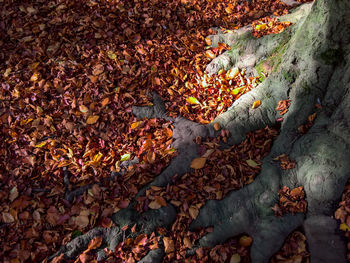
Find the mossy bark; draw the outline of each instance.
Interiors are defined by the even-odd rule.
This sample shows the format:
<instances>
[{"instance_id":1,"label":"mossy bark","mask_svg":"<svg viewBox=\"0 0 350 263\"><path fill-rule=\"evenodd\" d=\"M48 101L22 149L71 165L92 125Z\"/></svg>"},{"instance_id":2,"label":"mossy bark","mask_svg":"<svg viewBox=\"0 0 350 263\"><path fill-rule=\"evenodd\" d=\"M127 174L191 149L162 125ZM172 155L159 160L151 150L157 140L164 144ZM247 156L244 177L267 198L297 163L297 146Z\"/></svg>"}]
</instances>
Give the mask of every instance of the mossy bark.
<instances>
[{"instance_id":1,"label":"mossy bark","mask_svg":"<svg viewBox=\"0 0 350 263\"><path fill-rule=\"evenodd\" d=\"M296 23L289 29L278 35L271 35L258 39L250 38L249 27L229 36L212 36L213 42L225 42L231 45L233 49L214 60L207 68L212 75L222 68L239 67L246 67L250 74L257 74L256 67L265 61L274 61L273 70L270 74L257 88L238 99L228 110L214 121L219 123L221 127L229 130L231 135L228 144L233 145L241 142L247 132L274 125L279 116L275 109L279 100L291 99L291 105L282 123L280 134L274 143L270 153L263 161L261 172L254 182L237 191L233 191L222 201L208 201L200 211L198 218L192 224L190 228L214 226L214 231L202 238L196 246L212 246L240 233L247 233L253 237L253 244L251 250L251 259L253 263L268 262L270 257L281 247L288 234L301 225L305 230L312 263L321 262L346 262L346 246L337 230L338 225L333 216L335 206L340 198L346 182L350 175L350 159L349 155L350 141L350 78L350 0L318 0L314 3L304 5L292 16L282 18L292 20ZM105 246L112 248L121 238L123 225L136 223L146 225L146 231L151 232L159 225L168 226L175 220L175 209L169 204L157 212L152 211L139 215L130 207L114 215L113 220L118 226L111 230L94 230L74 240L59 251L70 258L88 246L86 241L97 235L103 235ZM217 135L212 124L204 126L178 117L175 121L174 138L179 154L165 171L154 180L150 185L164 186L170 183L173 175L189 172L191 160L197 156L197 147L193 140L198 135L203 137ZM307 214L286 215L280 218L275 217L271 208L278 200L278 190L283 186L294 187L303 186L306 192L308 207ZM165 108L160 98L155 95L154 107L142 108L134 108L134 114L138 117L165 117ZM293 170L282 170L272 162L273 158L285 152L298 163ZM298 127L307 121L308 116L317 111L317 116L311 129L304 135L299 134ZM160 262L164 255L162 248L149 254L142 262ZM255 100L262 100L261 106L255 110L250 107ZM321 109L315 108L315 102L323 104ZM149 185L138 194L143 194ZM101 250L100 258L104 257Z\"/></svg>"}]
</instances>

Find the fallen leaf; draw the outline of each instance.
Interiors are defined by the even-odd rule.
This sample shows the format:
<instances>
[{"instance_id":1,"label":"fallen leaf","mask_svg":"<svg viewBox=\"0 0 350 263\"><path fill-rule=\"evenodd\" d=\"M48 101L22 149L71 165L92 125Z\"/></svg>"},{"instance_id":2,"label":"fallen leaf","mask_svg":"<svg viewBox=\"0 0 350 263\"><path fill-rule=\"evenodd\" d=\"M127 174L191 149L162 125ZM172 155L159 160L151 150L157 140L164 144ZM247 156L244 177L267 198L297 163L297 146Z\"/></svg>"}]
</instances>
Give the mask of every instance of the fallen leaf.
<instances>
[{"instance_id":1,"label":"fallen leaf","mask_svg":"<svg viewBox=\"0 0 350 263\"><path fill-rule=\"evenodd\" d=\"M196 159L192 160L191 165L190 167L194 169L200 169L204 167L206 162L206 158L202 157L198 157L200 158L194 158Z\"/></svg>"},{"instance_id":2,"label":"fallen leaf","mask_svg":"<svg viewBox=\"0 0 350 263\"><path fill-rule=\"evenodd\" d=\"M150 202L148 206L149 208L154 209L159 209L161 207L161 203L160 205L155 199L154 201Z\"/></svg>"},{"instance_id":3,"label":"fallen leaf","mask_svg":"<svg viewBox=\"0 0 350 263\"><path fill-rule=\"evenodd\" d=\"M103 238L101 237L103 236L98 236L100 237L96 237L91 240L88 246L88 248L89 250L96 249L101 246Z\"/></svg>"},{"instance_id":4,"label":"fallen leaf","mask_svg":"<svg viewBox=\"0 0 350 263\"><path fill-rule=\"evenodd\" d=\"M106 97L106 98L102 100L101 105L102 109L103 108L107 105L108 105L110 101L108 97Z\"/></svg>"},{"instance_id":5,"label":"fallen leaf","mask_svg":"<svg viewBox=\"0 0 350 263\"><path fill-rule=\"evenodd\" d=\"M140 123L139 121L137 122L135 122L131 124L131 129L134 129L138 127Z\"/></svg>"},{"instance_id":6,"label":"fallen leaf","mask_svg":"<svg viewBox=\"0 0 350 263\"><path fill-rule=\"evenodd\" d=\"M88 226L89 224L89 217L86 215L80 215L78 216L77 216L75 220L75 224L82 229Z\"/></svg>"},{"instance_id":7,"label":"fallen leaf","mask_svg":"<svg viewBox=\"0 0 350 263\"><path fill-rule=\"evenodd\" d=\"M183 242L186 248L192 248L193 246L193 245L189 238L185 237L184 236Z\"/></svg>"},{"instance_id":8,"label":"fallen leaf","mask_svg":"<svg viewBox=\"0 0 350 263\"><path fill-rule=\"evenodd\" d=\"M261 25L256 25L255 29L256 27L256 30L261 31L259 30L264 30L268 27L267 26L266 24L259 24Z\"/></svg>"},{"instance_id":9,"label":"fallen leaf","mask_svg":"<svg viewBox=\"0 0 350 263\"><path fill-rule=\"evenodd\" d=\"M253 241L251 237L247 236L242 236L239 241L240 245L244 247L248 247L252 244L252 240Z\"/></svg>"},{"instance_id":10,"label":"fallen leaf","mask_svg":"<svg viewBox=\"0 0 350 263\"><path fill-rule=\"evenodd\" d=\"M166 206L166 202L164 198L160 196L156 196L155 199L155 201L159 204L164 207Z\"/></svg>"},{"instance_id":11,"label":"fallen leaf","mask_svg":"<svg viewBox=\"0 0 350 263\"><path fill-rule=\"evenodd\" d=\"M221 128L219 123L214 123L214 129L217 131L219 131Z\"/></svg>"},{"instance_id":12,"label":"fallen leaf","mask_svg":"<svg viewBox=\"0 0 350 263\"><path fill-rule=\"evenodd\" d=\"M175 248L174 246L174 242L171 238L167 237L164 237L163 240L164 245L165 249L165 253L167 254L173 252L174 252Z\"/></svg>"},{"instance_id":13,"label":"fallen leaf","mask_svg":"<svg viewBox=\"0 0 350 263\"><path fill-rule=\"evenodd\" d=\"M261 104L261 100L257 100L256 102L255 100L252 106L252 109L254 109L260 106Z\"/></svg>"},{"instance_id":14,"label":"fallen leaf","mask_svg":"<svg viewBox=\"0 0 350 263\"><path fill-rule=\"evenodd\" d=\"M102 72L103 74L104 68L102 64L99 64L95 66L92 72L92 74L96 76L101 74Z\"/></svg>"},{"instance_id":15,"label":"fallen leaf","mask_svg":"<svg viewBox=\"0 0 350 263\"><path fill-rule=\"evenodd\" d=\"M83 113L89 112L88 111L89 109L84 105L80 105L79 108L79 110Z\"/></svg>"},{"instance_id":16,"label":"fallen leaf","mask_svg":"<svg viewBox=\"0 0 350 263\"><path fill-rule=\"evenodd\" d=\"M122 155L120 161L126 161L130 159L131 155L127 153L127 154Z\"/></svg>"},{"instance_id":17,"label":"fallen leaf","mask_svg":"<svg viewBox=\"0 0 350 263\"><path fill-rule=\"evenodd\" d=\"M239 254L237 253L236 253L232 255L230 259L230 263L240 263L241 262L241 258Z\"/></svg>"},{"instance_id":18,"label":"fallen leaf","mask_svg":"<svg viewBox=\"0 0 350 263\"><path fill-rule=\"evenodd\" d=\"M9 213L5 212L2 213L3 222L6 223L13 223L15 220L13 216Z\"/></svg>"},{"instance_id":19,"label":"fallen leaf","mask_svg":"<svg viewBox=\"0 0 350 263\"><path fill-rule=\"evenodd\" d=\"M192 219L196 219L199 213L199 211L197 207L191 206L189 209L189 213L192 218Z\"/></svg>"},{"instance_id":20,"label":"fallen leaf","mask_svg":"<svg viewBox=\"0 0 350 263\"><path fill-rule=\"evenodd\" d=\"M9 199L11 203L13 201L18 197L19 193L18 195L18 190L16 186L11 189Z\"/></svg>"},{"instance_id":21,"label":"fallen leaf","mask_svg":"<svg viewBox=\"0 0 350 263\"><path fill-rule=\"evenodd\" d=\"M346 232L349 231L350 231L350 227L344 223L340 224L340 225L339 229Z\"/></svg>"},{"instance_id":22,"label":"fallen leaf","mask_svg":"<svg viewBox=\"0 0 350 263\"><path fill-rule=\"evenodd\" d=\"M200 103L197 98L193 97L190 97L186 98L186 101L191 104L200 104Z\"/></svg>"},{"instance_id":23,"label":"fallen leaf","mask_svg":"<svg viewBox=\"0 0 350 263\"><path fill-rule=\"evenodd\" d=\"M113 51L109 50L108 52L107 50L107 56L111 59L115 60L117 57L115 53Z\"/></svg>"},{"instance_id":24,"label":"fallen leaf","mask_svg":"<svg viewBox=\"0 0 350 263\"><path fill-rule=\"evenodd\" d=\"M255 168L259 166L260 165L253 160L249 159L250 160L246 160L247 164L252 167Z\"/></svg>"},{"instance_id":25,"label":"fallen leaf","mask_svg":"<svg viewBox=\"0 0 350 263\"><path fill-rule=\"evenodd\" d=\"M86 122L86 124L91 124L89 125L94 124L98 121L99 117L98 115L92 115L90 116L89 116Z\"/></svg>"}]
</instances>

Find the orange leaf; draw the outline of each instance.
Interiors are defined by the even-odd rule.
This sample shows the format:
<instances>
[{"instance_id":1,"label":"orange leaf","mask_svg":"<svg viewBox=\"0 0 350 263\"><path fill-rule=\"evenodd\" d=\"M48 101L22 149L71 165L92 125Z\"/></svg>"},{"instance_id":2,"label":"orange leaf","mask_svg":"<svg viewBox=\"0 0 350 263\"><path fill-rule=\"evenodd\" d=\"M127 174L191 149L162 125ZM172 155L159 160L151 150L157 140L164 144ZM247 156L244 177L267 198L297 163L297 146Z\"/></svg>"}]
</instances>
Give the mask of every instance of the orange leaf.
<instances>
[{"instance_id":1,"label":"orange leaf","mask_svg":"<svg viewBox=\"0 0 350 263\"><path fill-rule=\"evenodd\" d=\"M205 38L205 41L208 46L210 46L212 43L211 39L209 38Z\"/></svg>"},{"instance_id":2,"label":"orange leaf","mask_svg":"<svg viewBox=\"0 0 350 263\"><path fill-rule=\"evenodd\" d=\"M99 118L99 116L97 115L93 115L89 116L86 122L88 124L95 124Z\"/></svg>"},{"instance_id":3,"label":"orange leaf","mask_svg":"<svg viewBox=\"0 0 350 263\"><path fill-rule=\"evenodd\" d=\"M254 109L260 106L261 104L261 100L257 100L256 102L255 100L252 106L253 110Z\"/></svg>"},{"instance_id":4,"label":"orange leaf","mask_svg":"<svg viewBox=\"0 0 350 263\"><path fill-rule=\"evenodd\" d=\"M221 130L219 129L221 128L219 123L215 123L214 125L214 129L217 131Z\"/></svg>"},{"instance_id":5,"label":"orange leaf","mask_svg":"<svg viewBox=\"0 0 350 263\"><path fill-rule=\"evenodd\" d=\"M248 236L242 236L239 241L240 245L244 247L248 247L250 246L252 242L252 238Z\"/></svg>"},{"instance_id":6,"label":"orange leaf","mask_svg":"<svg viewBox=\"0 0 350 263\"><path fill-rule=\"evenodd\" d=\"M206 53L205 53L208 58L214 59L216 56L214 52L210 50L207 50Z\"/></svg>"},{"instance_id":7,"label":"orange leaf","mask_svg":"<svg viewBox=\"0 0 350 263\"><path fill-rule=\"evenodd\" d=\"M206 158L200 157L199 158L195 158L191 163L191 166L190 167L194 169L200 169L204 167L206 162Z\"/></svg>"},{"instance_id":8,"label":"orange leaf","mask_svg":"<svg viewBox=\"0 0 350 263\"><path fill-rule=\"evenodd\" d=\"M104 99L103 100L101 103L102 108L104 108L109 102L109 98L107 97Z\"/></svg>"},{"instance_id":9,"label":"orange leaf","mask_svg":"<svg viewBox=\"0 0 350 263\"><path fill-rule=\"evenodd\" d=\"M88 246L89 251L90 250L95 249L101 246L103 238L101 237L103 236L98 236L100 237L96 237L91 240Z\"/></svg>"},{"instance_id":10,"label":"orange leaf","mask_svg":"<svg viewBox=\"0 0 350 263\"><path fill-rule=\"evenodd\" d=\"M160 196L155 196L155 200L158 204L162 206L166 206L166 202L164 198Z\"/></svg>"},{"instance_id":11,"label":"orange leaf","mask_svg":"<svg viewBox=\"0 0 350 263\"><path fill-rule=\"evenodd\" d=\"M140 123L139 121L137 122L135 122L131 124L131 129L134 129L138 127Z\"/></svg>"}]
</instances>

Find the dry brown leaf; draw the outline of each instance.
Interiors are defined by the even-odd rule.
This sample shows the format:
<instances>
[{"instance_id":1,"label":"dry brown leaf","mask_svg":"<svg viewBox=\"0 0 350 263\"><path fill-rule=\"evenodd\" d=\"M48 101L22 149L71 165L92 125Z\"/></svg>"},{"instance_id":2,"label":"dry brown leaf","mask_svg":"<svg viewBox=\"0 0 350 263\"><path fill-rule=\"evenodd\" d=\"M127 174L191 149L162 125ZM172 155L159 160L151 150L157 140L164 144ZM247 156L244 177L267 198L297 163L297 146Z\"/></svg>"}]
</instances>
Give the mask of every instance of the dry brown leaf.
<instances>
[{"instance_id":1,"label":"dry brown leaf","mask_svg":"<svg viewBox=\"0 0 350 263\"><path fill-rule=\"evenodd\" d=\"M171 238L167 237L164 237L163 240L164 245L165 249L165 253L167 254L173 252L174 252L175 248L174 246L174 242Z\"/></svg>"},{"instance_id":2,"label":"dry brown leaf","mask_svg":"<svg viewBox=\"0 0 350 263\"><path fill-rule=\"evenodd\" d=\"M190 167L194 169L200 169L204 167L206 162L206 158L202 157L198 157L200 158L196 158L191 162L191 166Z\"/></svg>"},{"instance_id":3,"label":"dry brown leaf","mask_svg":"<svg viewBox=\"0 0 350 263\"><path fill-rule=\"evenodd\" d=\"M154 209L159 209L161 207L161 203L160 205L155 199L154 201L150 202L148 206L149 208Z\"/></svg>"},{"instance_id":4,"label":"dry brown leaf","mask_svg":"<svg viewBox=\"0 0 350 263\"><path fill-rule=\"evenodd\" d=\"M189 209L189 213L192 218L192 219L196 219L199 213L199 211L197 207L191 206Z\"/></svg>"}]
</instances>

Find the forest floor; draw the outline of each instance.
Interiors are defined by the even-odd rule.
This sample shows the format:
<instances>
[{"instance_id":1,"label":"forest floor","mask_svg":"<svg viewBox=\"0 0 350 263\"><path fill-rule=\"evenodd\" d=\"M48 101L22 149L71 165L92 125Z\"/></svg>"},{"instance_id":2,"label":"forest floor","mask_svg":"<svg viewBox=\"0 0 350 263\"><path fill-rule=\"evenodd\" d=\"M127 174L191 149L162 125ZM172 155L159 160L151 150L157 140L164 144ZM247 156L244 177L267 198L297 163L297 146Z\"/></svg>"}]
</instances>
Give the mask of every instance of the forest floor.
<instances>
[{"instance_id":1,"label":"forest floor","mask_svg":"<svg viewBox=\"0 0 350 263\"><path fill-rule=\"evenodd\" d=\"M95 227L113 227L112 214L129 206L140 189L150 182L167 167L177 152L173 144L173 118L180 116L199 123L208 124L231 106L234 101L260 84L264 77L246 74L244 69L221 70L217 75L208 75L204 69L210 61L232 47L221 42L214 48L208 36L219 32L230 32L250 24L253 28L253 35L258 38L268 34L278 34L292 23L279 22L277 18L302 2L291 6L280 1L260 0L247 1L227 0L218 1L160 0L144 1L140 0L92 1L39 0L31 2L1 1L0 14L0 188L0 247L0 260L6 263L45 261L65 243ZM186 256L186 251L204 234L210 232L210 228L190 232L187 228L207 199L223 199L229 192L252 182L261 169L260 160L267 155L279 128L270 127L250 133L242 143L225 150L218 149L218 142L227 140L229 133L218 125L213 126L221 134L215 138L195 138L203 158L194 159L191 166L193 171L180 178L174 176L174 184L163 187L152 186L145 195L137 197L134 208L139 212L160 208L169 202L177 208L177 217L170 229L160 228L151 235L142 234L133 239L127 239L118 244L114 252L108 251L107 262L136 262L151 250L158 247L159 235L167 236L163 239L166 255L164 262L184 261L189 262L250 262L248 251L253 239L246 235L233 238L213 248L198 248L194 256ZM308 262L306 239L302 232L294 231L270 262ZM280 190L281 203L273 208L277 216L287 212L304 212L307 206L302 188ZM152 92L158 93L165 103L168 119L137 119L132 112L132 107L152 105ZM350 229L350 195L348 186L342 202L336 214L344 231ZM91 262L95 257L94 250L102 243L97 237L91 242L89 249L70 262ZM293 169L293 161L286 156L280 156L279 160L283 169ZM282 115L288 111L288 101L281 101L277 109ZM236 172L233 178L228 177L230 168ZM255 101L252 107L258 108L261 101ZM308 125L312 125L312 115Z\"/></svg>"}]
</instances>

